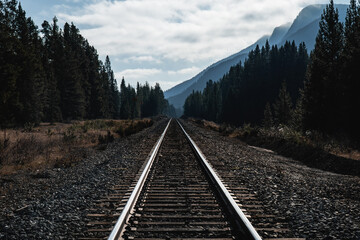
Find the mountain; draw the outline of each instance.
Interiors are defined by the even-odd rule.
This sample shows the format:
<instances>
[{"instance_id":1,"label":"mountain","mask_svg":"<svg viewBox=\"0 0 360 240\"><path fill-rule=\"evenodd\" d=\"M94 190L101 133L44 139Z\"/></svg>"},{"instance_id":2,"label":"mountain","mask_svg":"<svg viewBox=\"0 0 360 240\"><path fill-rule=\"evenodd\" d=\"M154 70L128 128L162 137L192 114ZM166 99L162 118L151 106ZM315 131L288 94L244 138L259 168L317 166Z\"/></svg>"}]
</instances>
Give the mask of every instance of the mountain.
<instances>
[{"instance_id":1,"label":"mountain","mask_svg":"<svg viewBox=\"0 0 360 240\"><path fill-rule=\"evenodd\" d=\"M283 45L287 41L294 41L298 44L304 41L309 51L310 51L314 48L316 35L319 29L319 23L323 10L326 6L325 4L309 5L303 9L302 9L294 21L290 23L285 24L274 29L271 35L267 35L261 38L253 44L239 52L217 62L208 67L192 78L168 90L164 93L170 104L173 104L177 108L182 108L186 99L194 90L202 91L205 87L208 80L218 81L225 74L229 71L230 67L237 64L241 61L243 62L247 57L249 52L254 49L256 45L263 46L268 39L271 46L272 45ZM336 8L338 8L340 20L344 23L348 5L342 4L335 4Z\"/></svg>"}]
</instances>

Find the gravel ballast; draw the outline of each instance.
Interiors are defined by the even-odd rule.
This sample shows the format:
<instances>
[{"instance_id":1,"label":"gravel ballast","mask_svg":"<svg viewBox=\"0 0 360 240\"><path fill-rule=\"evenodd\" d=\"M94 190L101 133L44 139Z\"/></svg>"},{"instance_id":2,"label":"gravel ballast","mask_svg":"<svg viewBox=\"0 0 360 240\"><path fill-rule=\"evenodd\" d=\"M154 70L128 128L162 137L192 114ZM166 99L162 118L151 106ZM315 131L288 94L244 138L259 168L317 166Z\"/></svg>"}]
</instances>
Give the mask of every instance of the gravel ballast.
<instances>
[{"instance_id":1,"label":"gravel ballast","mask_svg":"<svg viewBox=\"0 0 360 240\"><path fill-rule=\"evenodd\" d=\"M217 132L199 127L192 122L182 121L186 130L201 149L209 161L221 158L229 170L237 174L239 182L253 191L266 207L267 213L286 218L293 237L311 239L360 239L360 178L356 176L343 175L308 167L297 161L280 156L273 152L268 150L249 146L237 139L222 136Z\"/></svg>"},{"instance_id":2,"label":"gravel ballast","mask_svg":"<svg viewBox=\"0 0 360 240\"><path fill-rule=\"evenodd\" d=\"M83 236L86 231L86 217L89 209L95 207L95 201L109 194L112 186L121 183L121 176L126 176L126 172L137 172L140 168L165 127L168 119L158 119L153 126L128 137L119 139L107 146L106 150L99 152L85 159L74 166L67 168L50 169L40 173L24 172L9 176L0 176L0 239L77 239Z\"/></svg>"},{"instance_id":3,"label":"gravel ballast","mask_svg":"<svg viewBox=\"0 0 360 240\"><path fill-rule=\"evenodd\" d=\"M245 186L253 191L266 208L267 213L286 218L293 237L312 239L360 239L360 177L343 175L308 167L301 163L288 158L282 157L271 151L249 146L237 139L222 136L217 132L199 127L189 122L184 122L184 127L201 149L209 160L221 159L230 170L237 174L239 183ZM151 149L166 126L167 118L155 122L153 126L131 136L117 140L113 143L109 144L106 150L89 157L72 167L52 169L39 173L22 172L11 176L0 176L0 239L77 239L83 236L87 228L86 216L91 208L95 208L95 201L111 193L111 187L122 182L122 177L131 172L137 172L145 160Z\"/></svg>"}]
</instances>

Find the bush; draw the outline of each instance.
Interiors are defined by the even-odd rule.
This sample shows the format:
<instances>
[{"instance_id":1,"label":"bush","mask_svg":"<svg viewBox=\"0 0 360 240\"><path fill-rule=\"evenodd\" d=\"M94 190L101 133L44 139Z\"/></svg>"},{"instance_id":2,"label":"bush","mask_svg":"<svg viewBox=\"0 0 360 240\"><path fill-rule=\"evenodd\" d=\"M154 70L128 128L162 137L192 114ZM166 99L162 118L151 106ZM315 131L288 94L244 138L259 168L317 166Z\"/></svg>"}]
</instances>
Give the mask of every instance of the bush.
<instances>
[{"instance_id":1,"label":"bush","mask_svg":"<svg viewBox=\"0 0 360 240\"><path fill-rule=\"evenodd\" d=\"M71 128L69 128L64 132L63 133L63 142L69 144L73 143L76 139L76 136L74 131L73 128L69 127Z\"/></svg>"},{"instance_id":2,"label":"bush","mask_svg":"<svg viewBox=\"0 0 360 240\"><path fill-rule=\"evenodd\" d=\"M229 135L230 134L234 131L234 127L233 127L228 124L222 124L219 129L219 132L225 135Z\"/></svg>"},{"instance_id":3,"label":"bush","mask_svg":"<svg viewBox=\"0 0 360 240\"><path fill-rule=\"evenodd\" d=\"M114 141L114 137L109 130L108 132L107 130L107 135L100 135L98 136L98 140L100 144L107 144Z\"/></svg>"},{"instance_id":4,"label":"bush","mask_svg":"<svg viewBox=\"0 0 360 240\"><path fill-rule=\"evenodd\" d=\"M23 132L32 132L35 126L35 123L28 122L24 124Z\"/></svg>"},{"instance_id":5,"label":"bush","mask_svg":"<svg viewBox=\"0 0 360 240\"><path fill-rule=\"evenodd\" d=\"M145 128L149 127L153 125L153 121L151 120L145 120L141 121L131 121L131 124L126 126L122 125L118 127L118 128L115 132L121 136L122 137L128 136L130 135L138 132Z\"/></svg>"}]
</instances>

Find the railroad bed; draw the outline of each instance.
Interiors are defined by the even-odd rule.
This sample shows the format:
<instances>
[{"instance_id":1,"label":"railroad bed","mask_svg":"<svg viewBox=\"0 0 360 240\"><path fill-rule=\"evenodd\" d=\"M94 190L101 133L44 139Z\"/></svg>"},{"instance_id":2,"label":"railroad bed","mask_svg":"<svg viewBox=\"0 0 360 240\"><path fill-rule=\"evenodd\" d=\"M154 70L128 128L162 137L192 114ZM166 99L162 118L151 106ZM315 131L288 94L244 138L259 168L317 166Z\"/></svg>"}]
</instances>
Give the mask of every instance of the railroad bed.
<instances>
[{"instance_id":1,"label":"railroad bed","mask_svg":"<svg viewBox=\"0 0 360 240\"><path fill-rule=\"evenodd\" d=\"M241 205L234 194L227 191L224 185L217 185L218 177L211 176L211 172L201 160L202 154L197 152L195 148L191 143L176 120L172 120L154 148L152 154L136 176L128 177L134 179L126 191L126 183L113 191L119 190L112 196L108 196L102 203L109 208L117 209L110 214L93 214L97 221L90 223L89 238L83 239L103 239L110 235L109 239L224 239L261 239L257 233L238 206ZM231 186L237 195L242 193L245 189L240 186ZM253 200L252 194L242 194L248 199ZM251 207L258 208L257 202L253 201ZM269 237L269 234L264 233L264 227L261 231L263 236ZM110 204L104 204L107 198ZM114 218L118 218L115 226Z\"/></svg>"},{"instance_id":2,"label":"railroad bed","mask_svg":"<svg viewBox=\"0 0 360 240\"><path fill-rule=\"evenodd\" d=\"M128 228L123 237L128 238L228 238L232 239L233 234L228 219L225 217L220 205L215 196L213 190L209 184L188 142L175 121L172 121L149 176L149 180L145 184L144 189L135 208L135 213L130 219Z\"/></svg>"}]
</instances>

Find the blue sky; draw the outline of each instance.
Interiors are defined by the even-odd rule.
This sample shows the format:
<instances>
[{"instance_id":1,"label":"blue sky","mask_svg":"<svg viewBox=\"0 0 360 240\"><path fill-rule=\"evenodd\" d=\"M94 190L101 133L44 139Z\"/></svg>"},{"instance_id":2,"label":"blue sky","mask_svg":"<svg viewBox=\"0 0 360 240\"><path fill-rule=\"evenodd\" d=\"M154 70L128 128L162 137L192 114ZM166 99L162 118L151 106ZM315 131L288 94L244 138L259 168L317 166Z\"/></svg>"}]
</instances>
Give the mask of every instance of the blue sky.
<instances>
[{"instance_id":1,"label":"blue sky","mask_svg":"<svg viewBox=\"0 0 360 240\"><path fill-rule=\"evenodd\" d=\"M113 0L19 0L29 16L33 18L40 29L43 20L50 21L56 15L61 26L66 22L73 22L79 28L82 35L97 49L101 59L105 59L106 54L110 57L118 83L124 75L126 81L135 87L137 81L144 84L146 80L153 86L157 81L165 91L169 88L192 77L208 66L217 61L241 50L251 44L264 35L271 34L274 27L293 21L301 9L310 4L329 3L325 0L190 0L178 0L174 1L162 0L129 0L123 1ZM349 1L339 0L334 3L349 3Z\"/></svg>"}]
</instances>

